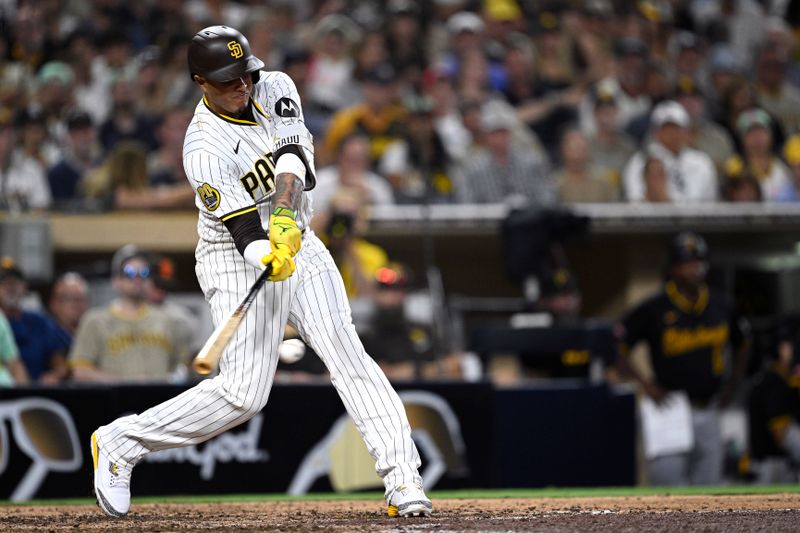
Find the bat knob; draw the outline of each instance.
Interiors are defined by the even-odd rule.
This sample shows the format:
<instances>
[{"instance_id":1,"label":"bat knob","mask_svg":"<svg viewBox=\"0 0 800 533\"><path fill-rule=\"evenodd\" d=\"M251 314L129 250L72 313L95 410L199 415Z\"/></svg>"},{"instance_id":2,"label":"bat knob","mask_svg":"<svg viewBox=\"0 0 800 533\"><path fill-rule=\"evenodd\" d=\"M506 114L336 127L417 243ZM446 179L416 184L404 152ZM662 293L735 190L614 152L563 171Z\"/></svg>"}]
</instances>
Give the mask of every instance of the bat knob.
<instances>
[{"instance_id":1,"label":"bat knob","mask_svg":"<svg viewBox=\"0 0 800 533\"><path fill-rule=\"evenodd\" d=\"M210 374L212 370L211 365L204 361L199 361L195 360L193 363L193 368L196 373L204 376Z\"/></svg>"}]
</instances>

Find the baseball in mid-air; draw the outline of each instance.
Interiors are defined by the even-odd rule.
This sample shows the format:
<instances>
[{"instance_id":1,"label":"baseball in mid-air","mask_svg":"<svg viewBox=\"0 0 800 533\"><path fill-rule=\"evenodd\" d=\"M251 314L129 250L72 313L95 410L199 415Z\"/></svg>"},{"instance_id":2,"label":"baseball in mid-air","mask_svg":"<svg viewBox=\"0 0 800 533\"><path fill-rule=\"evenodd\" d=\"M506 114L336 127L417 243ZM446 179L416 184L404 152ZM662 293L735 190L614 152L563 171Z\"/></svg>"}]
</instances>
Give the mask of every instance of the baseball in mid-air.
<instances>
[{"instance_id":1,"label":"baseball in mid-air","mask_svg":"<svg viewBox=\"0 0 800 533\"><path fill-rule=\"evenodd\" d=\"M296 363L298 361L305 355L306 348L304 343L299 339L287 339L281 343L278 349L279 357L282 362L288 364Z\"/></svg>"}]
</instances>

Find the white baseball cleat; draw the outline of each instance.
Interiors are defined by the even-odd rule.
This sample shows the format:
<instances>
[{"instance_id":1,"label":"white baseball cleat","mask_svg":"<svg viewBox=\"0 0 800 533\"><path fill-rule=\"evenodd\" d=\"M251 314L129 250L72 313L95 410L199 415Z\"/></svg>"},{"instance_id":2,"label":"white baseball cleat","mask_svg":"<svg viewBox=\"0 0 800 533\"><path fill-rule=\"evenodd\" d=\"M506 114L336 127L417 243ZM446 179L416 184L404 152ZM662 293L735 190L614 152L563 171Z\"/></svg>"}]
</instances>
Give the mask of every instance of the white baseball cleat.
<instances>
[{"instance_id":1,"label":"white baseball cleat","mask_svg":"<svg viewBox=\"0 0 800 533\"><path fill-rule=\"evenodd\" d=\"M96 432L91 435L91 451L93 460L94 474L93 484L98 506L108 516L120 518L126 516L130 507L130 483L131 469L111 462L107 455L99 448Z\"/></svg>"},{"instance_id":2,"label":"white baseball cleat","mask_svg":"<svg viewBox=\"0 0 800 533\"><path fill-rule=\"evenodd\" d=\"M401 517L416 516L429 516L433 510L431 501L425 494L421 485L417 483L406 485L401 485L397 487L391 492L387 498L388 508L387 512L390 517L401 516Z\"/></svg>"}]
</instances>

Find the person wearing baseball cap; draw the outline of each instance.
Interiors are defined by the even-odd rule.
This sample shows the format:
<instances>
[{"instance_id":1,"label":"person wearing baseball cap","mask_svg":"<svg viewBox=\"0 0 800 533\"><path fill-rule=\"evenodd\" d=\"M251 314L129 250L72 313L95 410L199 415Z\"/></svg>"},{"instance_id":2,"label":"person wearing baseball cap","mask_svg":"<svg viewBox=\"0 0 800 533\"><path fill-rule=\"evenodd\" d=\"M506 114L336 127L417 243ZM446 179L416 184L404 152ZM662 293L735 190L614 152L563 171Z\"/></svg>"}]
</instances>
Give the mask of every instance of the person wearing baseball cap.
<instances>
[{"instance_id":1,"label":"person wearing baseball cap","mask_svg":"<svg viewBox=\"0 0 800 533\"><path fill-rule=\"evenodd\" d=\"M65 208L73 205L80 197L80 183L83 176L90 171L98 166L100 162L101 150L97 140L97 129L88 113L79 109L73 109L68 111L65 118L67 133L61 152L63 157L48 170L47 176L54 204L58 208Z\"/></svg>"},{"instance_id":2,"label":"person wearing baseball cap","mask_svg":"<svg viewBox=\"0 0 800 533\"><path fill-rule=\"evenodd\" d=\"M432 360L434 355L433 336L429 327L412 322L406 315L406 301L411 281L411 275L407 266L388 261L386 265L376 270L374 277L376 290L373 296L375 304L374 311L363 328L362 340L370 353L376 354L375 359L390 379L411 379L422 377L423 364Z\"/></svg>"},{"instance_id":3,"label":"person wearing baseball cap","mask_svg":"<svg viewBox=\"0 0 800 533\"><path fill-rule=\"evenodd\" d=\"M796 318L777 317L768 333L763 368L753 379L748 402L750 469L759 484L796 483L800 474L800 400L797 395L800 382L800 348L798 342Z\"/></svg>"},{"instance_id":4,"label":"person wearing baseball cap","mask_svg":"<svg viewBox=\"0 0 800 533\"><path fill-rule=\"evenodd\" d=\"M760 184L764 201L778 201L788 188L792 186L791 172L784 162L774 152L774 137L772 131L773 121L767 112L759 108L752 108L741 113L736 120L736 130L741 148L741 154L733 156L741 159L748 173L754 176Z\"/></svg>"},{"instance_id":5,"label":"person wearing baseball cap","mask_svg":"<svg viewBox=\"0 0 800 533\"><path fill-rule=\"evenodd\" d=\"M387 17L385 21L385 41L390 63L394 66L401 76L415 79L419 77L427 62L426 47L426 40L424 36L422 9L417 0L389 0L387 4ZM379 33L382 44L384 36Z\"/></svg>"},{"instance_id":6,"label":"person wearing baseball cap","mask_svg":"<svg viewBox=\"0 0 800 533\"><path fill-rule=\"evenodd\" d=\"M153 282L153 267L150 254L132 244L120 248L111 258L111 282L118 296L108 305L90 309L81 320L70 351L69 360L75 381L84 382L117 383L128 381L155 381L180 380L185 374L185 367L189 354L189 344L172 317L162 310L149 304L146 298Z\"/></svg>"},{"instance_id":7,"label":"person wearing baseball cap","mask_svg":"<svg viewBox=\"0 0 800 533\"><path fill-rule=\"evenodd\" d=\"M794 60L791 50L782 46L766 42L755 51L753 63L755 77L754 84L759 105L767 111L778 124L782 132L791 133L797 131L800 126L800 91L795 85L793 80L787 79L787 73ZM791 37L793 42L796 37Z\"/></svg>"},{"instance_id":8,"label":"person wearing baseball cap","mask_svg":"<svg viewBox=\"0 0 800 533\"><path fill-rule=\"evenodd\" d=\"M28 384L30 380L25 365L21 359L12 329L4 313L0 311L0 389L15 386ZM0 275L1 277L5 269L0 264Z\"/></svg>"},{"instance_id":9,"label":"person wearing baseball cap","mask_svg":"<svg viewBox=\"0 0 800 533\"><path fill-rule=\"evenodd\" d=\"M735 150L734 144L730 134L717 123L709 119L705 96L696 79L686 76L679 76L674 86L674 99L685 108L691 119L689 131L689 142L690 146L708 154L718 168L722 167L727 158L733 154Z\"/></svg>"},{"instance_id":10,"label":"person wearing baseball cap","mask_svg":"<svg viewBox=\"0 0 800 533\"><path fill-rule=\"evenodd\" d=\"M494 100L483 104L480 114L479 122L486 149L472 153L463 161L460 172L462 186L456 190L462 203L496 203L522 201L541 206L550 205L556 201L556 187L548 163L544 155L512 141L512 133L518 122L513 109L502 101Z\"/></svg>"},{"instance_id":11,"label":"person wearing baseball cap","mask_svg":"<svg viewBox=\"0 0 800 533\"><path fill-rule=\"evenodd\" d=\"M747 325L735 315L726 296L709 288L706 279L709 268L709 249L704 238L691 230L674 235L667 247L667 276L663 289L628 311L615 330L620 343L619 368L639 383L646 395L658 404L670 403L682 396L690 404L691 422L680 428L674 426L673 431L694 431L694 443L669 453L655 453L646 460L651 485L716 485L722 482L724 448L720 430L719 409L730 402L744 374L749 346ZM631 366L629 358L632 350L639 342L647 344L653 373L653 378L646 378ZM727 349L733 349L731 362L725 356Z\"/></svg>"},{"instance_id":12,"label":"person wearing baseball cap","mask_svg":"<svg viewBox=\"0 0 800 533\"><path fill-rule=\"evenodd\" d=\"M624 37L613 42L612 49L615 61L617 74L612 79L616 86L615 93L620 113L619 119L621 124L626 124L635 117L647 109L649 102L645 94L645 85L648 61L650 57L650 51L647 45L637 37Z\"/></svg>"},{"instance_id":13,"label":"person wearing baseball cap","mask_svg":"<svg viewBox=\"0 0 800 533\"><path fill-rule=\"evenodd\" d=\"M645 91L645 84L650 50L642 40L635 37L624 37L613 40L609 47L614 61L614 74L601 79L596 83L595 91L587 92L579 106L579 120L585 132L590 135L594 134L596 126L592 112L597 101L596 96L598 92L608 93L612 95L616 109L616 125L621 129L625 128L634 120L638 118L650 108L651 103ZM601 38L610 38L607 34Z\"/></svg>"},{"instance_id":14,"label":"person wearing baseball cap","mask_svg":"<svg viewBox=\"0 0 800 533\"><path fill-rule=\"evenodd\" d=\"M670 56L674 62L674 67L679 77L699 78L703 74L705 58L705 48L703 40L697 35L688 31L682 30L674 34L669 45Z\"/></svg>"},{"instance_id":15,"label":"person wearing baseball cap","mask_svg":"<svg viewBox=\"0 0 800 533\"><path fill-rule=\"evenodd\" d=\"M733 48L726 43L712 45L708 50L706 64L708 71L709 86L706 96L709 109L709 116L718 117L724 116L725 96L742 79L745 69Z\"/></svg>"},{"instance_id":16,"label":"person wearing baseball cap","mask_svg":"<svg viewBox=\"0 0 800 533\"><path fill-rule=\"evenodd\" d=\"M394 200L400 203L420 203L427 197L427 201L436 203L453 201L455 190L451 164L451 158L447 151L446 136L437 131L434 113L436 112L434 101L425 95L410 95L403 100L407 111L406 127L401 139L388 146L378 165L379 178L383 183L390 182L392 186Z\"/></svg>"},{"instance_id":17,"label":"person wearing baseball cap","mask_svg":"<svg viewBox=\"0 0 800 533\"><path fill-rule=\"evenodd\" d=\"M597 351L581 344L574 334L575 328L583 328L584 322L580 317L582 298L575 272L568 265L558 261L547 261L538 268L536 279L538 283L538 296L532 309L535 314L525 313L512 318L512 324L526 316L534 317L553 325L549 329L548 342L544 342L544 346L531 346L519 352L519 363L523 378L530 379L553 378L567 378L588 379L593 358L600 355ZM502 363L502 356L498 361Z\"/></svg>"},{"instance_id":18,"label":"person wearing baseball cap","mask_svg":"<svg viewBox=\"0 0 800 533\"><path fill-rule=\"evenodd\" d=\"M462 70L474 68L474 64L485 60L488 71L488 83L492 90L501 90L505 83L504 69L498 58L490 53L490 40L499 36L490 36L483 18L475 12L463 10L449 16L446 22L446 27L449 39L447 43L448 50L439 57L436 62L436 68L443 74L452 79L458 79L462 74ZM506 31L502 37L510 32Z\"/></svg>"},{"instance_id":19,"label":"person wearing baseball cap","mask_svg":"<svg viewBox=\"0 0 800 533\"><path fill-rule=\"evenodd\" d=\"M643 201L645 197L645 189L643 177L644 165L649 155L663 160L667 170L669 199L674 202L692 202L715 201L718 195L717 176L713 161L706 153L689 147L689 129L691 122L689 115L684 107L673 99L659 103L653 110L650 119L651 140L644 149L636 153L627 164L623 174L623 182L626 199L633 202Z\"/></svg>"},{"instance_id":20,"label":"person wearing baseball cap","mask_svg":"<svg viewBox=\"0 0 800 533\"><path fill-rule=\"evenodd\" d=\"M0 389L9 387L25 385L29 383L29 379L27 371L24 364L19 357L19 352L15 342L13 332L5 316L0 311Z\"/></svg>"},{"instance_id":21,"label":"person wearing baseball cap","mask_svg":"<svg viewBox=\"0 0 800 533\"><path fill-rule=\"evenodd\" d=\"M548 265L543 268L539 278L539 285L540 295L537 305L538 309L551 313L556 320L573 319L579 316L581 304L581 295L579 290L575 273L565 265Z\"/></svg>"},{"instance_id":22,"label":"person wearing baseball cap","mask_svg":"<svg viewBox=\"0 0 800 533\"><path fill-rule=\"evenodd\" d=\"M20 357L32 382L47 384L54 384L66 379L68 372L65 357L66 347L58 335L56 326L51 318L41 312L24 309L23 302L28 293L28 288L23 271L11 257L0 257L0 310L6 317L13 331L15 343L19 348Z\"/></svg>"},{"instance_id":23,"label":"person wearing baseball cap","mask_svg":"<svg viewBox=\"0 0 800 533\"><path fill-rule=\"evenodd\" d=\"M618 121L619 114L618 99L612 87L608 87L607 84L599 83L594 88L591 95L594 122L595 126L594 131L589 137L589 146L590 158L593 165L604 170L609 182L620 190L621 170L637 149L637 142L620 128Z\"/></svg>"},{"instance_id":24,"label":"person wearing baseball cap","mask_svg":"<svg viewBox=\"0 0 800 533\"><path fill-rule=\"evenodd\" d=\"M177 332L182 341L191 347L190 352L195 355L201 348L203 344L214 329L209 327L203 328L203 323L185 306L175 301L170 295L178 286L177 278L178 274L176 264L170 257L158 254L150 256L150 264L152 268L152 282L147 289L146 300L152 306L158 308L173 318Z\"/></svg>"},{"instance_id":25,"label":"person wearing baseball cap","mask_svg":"<svg viewBox=\"0 0 800 533\"><path fill-rule=\"evenodd\" d=\"M355 66L353 55L355 47L362 37L362 31L354 20L342 13L331 13L322 17L316 25L311 41L309 61L307 63L305 93L309 105L319 110L328 117L351 104L358 89L354 73Z\"/></svg>"},{"instance_id":26,"label":"person wearing baseball cap","mask_svg":"<svg viewBox=\"0 0 800 533\"><path fill-rule=\"evenodd\" d=\"M479 35L485 30L485 24L479 15L469 11L462 11L451 16L447 21L446 25L449 32L454 36L465 34Z\"/></svg>"},{"instance_id":27,"label":"person wearing baseball cap","mask_svg":"<svg viewBox=\"0 0 800 533\"><path fill-rule=\"evenodd\" d=\"M333 161L345 138L357 132L365 135L370 139L372 164L376 164L390 143L400 138L404 127L405 110L398 100L397 72L390 63L385 62L377 65L363 74L363 102L341 110L334 115L326 132L323 145L326 157L329 161Z\"/></svg>"},{"instance_id":28,"label":"person wearing baseball cap","mask_svg":"<svg viewBox=\"0 0 800 533\"><path fill-rule=\"evenodd\" d=\"M409 301L408 297L413 288L413 274L408 266L394 261L390 261L375 271L374 277L376 290L373 296L375 305L371 315L362 326L362 339L366 347L376 354L375 358L390 380L427 379L451 379L461 377L460 353L442 353L441 346L436 347L436 337L430 323L415 319L408 313Z\"/></svg>"}]
</instances>

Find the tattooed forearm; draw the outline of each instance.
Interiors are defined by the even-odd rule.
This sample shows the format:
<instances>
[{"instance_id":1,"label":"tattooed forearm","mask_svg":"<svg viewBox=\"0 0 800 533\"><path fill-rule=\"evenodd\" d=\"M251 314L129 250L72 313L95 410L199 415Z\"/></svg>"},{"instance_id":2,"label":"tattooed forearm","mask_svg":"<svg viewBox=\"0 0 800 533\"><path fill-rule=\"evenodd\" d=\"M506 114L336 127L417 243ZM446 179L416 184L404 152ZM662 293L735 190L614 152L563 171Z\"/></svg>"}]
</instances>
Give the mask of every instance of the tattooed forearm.
<instances>
[{"instance_id":1,"label":"tattooed forearm","mask_svg":"<svg viewBox=\"0 0 800 533\"><path fill-rule=\"evenodd\" d=\"M290 173L282 173L276 176L275 181L276 185L271 204L271 212L280 207L288 208L296 211L299 206L299 201L304 188L302 180L294 174Z\"/></svg>"}]
</instances>

